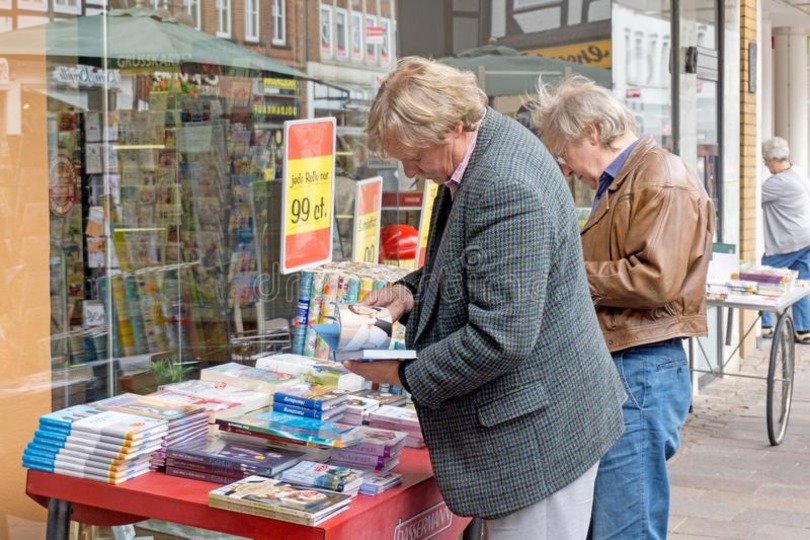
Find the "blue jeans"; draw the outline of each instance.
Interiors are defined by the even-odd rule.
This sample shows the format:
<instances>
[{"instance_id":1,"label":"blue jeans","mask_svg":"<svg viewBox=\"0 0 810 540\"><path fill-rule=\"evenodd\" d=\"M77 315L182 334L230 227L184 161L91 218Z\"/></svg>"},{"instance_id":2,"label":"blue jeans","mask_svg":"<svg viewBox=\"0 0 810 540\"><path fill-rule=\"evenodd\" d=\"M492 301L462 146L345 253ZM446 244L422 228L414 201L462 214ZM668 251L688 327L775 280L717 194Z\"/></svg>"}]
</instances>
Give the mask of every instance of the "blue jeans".
<instances>
[{"instance_id":1,"label":"blue jeans","mask_svg":"<svg viewBox=\"0 0 810 540\"><path fill-rule=\"evenodd\" d=\"M613 539L640 540L665 539L667 535L670 489L666 461L674 455L679 446L679 432L686 419L691 401L691 377L681 338L640 346L613 353L613 359L628 396L623 408L625 432L601 460L595 486L590 538L597 540Z\"/></svg>"},{"instance_id":2,"label":"blue jeans","mask_svg":"<svg viewBox=\"0 0 810 540\"><path fill-rule=\"evenodd\" d=\"M774 267L783 268L787 268L798 271L798 278L805 280L810 279L810 247L790 253L767 256L763 256L762 260L762 264ZM806 297L792 305L792 309L795 331L803 333L810 330L810 297ZM766 328L774 326L773 314L769 312L762 312L762 327Z\"/></svg>"}]
</instances>

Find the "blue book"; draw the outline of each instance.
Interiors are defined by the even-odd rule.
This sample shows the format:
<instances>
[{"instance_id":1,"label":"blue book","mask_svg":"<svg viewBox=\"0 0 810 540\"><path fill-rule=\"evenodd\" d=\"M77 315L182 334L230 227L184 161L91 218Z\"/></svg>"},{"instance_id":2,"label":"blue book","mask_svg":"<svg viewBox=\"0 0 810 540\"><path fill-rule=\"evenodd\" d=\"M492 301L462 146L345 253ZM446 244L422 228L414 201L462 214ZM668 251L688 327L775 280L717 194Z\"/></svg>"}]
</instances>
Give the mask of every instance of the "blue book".
<instances>
[{"instance_id":1,"label":"blue book","mask_svg":"<svg viewBox=\"0 0 810 540\"><path fill-rule=\"evenodd\" d=\"M314 418L322 421L331 419L343 414L346 409L346 403L324 410L288 404L276 401L273 405L273 411L283 413L310 418Z\"/></svg>"},{"instance_id":2,"label":"blue book","mask_svg":"<svg viewBox=\"0 0 810 540\"><path fill-rule=\"evenodd\" d=\"M252 413L232 419L217 419L216 422L222 430L240 433L253 434L261 436L266 435L286 439L294 442L314 444L335 447L346 447L359 441L359 436L352 432L356 426L334 422L324 421L275 412L267 408Z\"/></svg>"},{"instance_id":3,"label":"blue book","mask_svg":"<svg viewBox=\"0 0 810 540\"><path fill-rule=\"evenodd\" d=\"M99 414L103 411L90 405L83 404L77 405L64 409L43 415L39 418L39 425L41 429L45 429L55 433L60 433L69 434L72 430L73 423L79 420L95 415Z\"/></svg>"},{"instance_id":4,"label":"blue book","mask_svg":"<svg viewBox=\"0 0 810 540\"><path fill-rule=\"evenodd\" d=\"M350 392L332 387L313 383L302 383L275 392L274 397L274 403L279 403L323 411L330 409L341 404L347 400Z\"/></svg>"}]
</instances>

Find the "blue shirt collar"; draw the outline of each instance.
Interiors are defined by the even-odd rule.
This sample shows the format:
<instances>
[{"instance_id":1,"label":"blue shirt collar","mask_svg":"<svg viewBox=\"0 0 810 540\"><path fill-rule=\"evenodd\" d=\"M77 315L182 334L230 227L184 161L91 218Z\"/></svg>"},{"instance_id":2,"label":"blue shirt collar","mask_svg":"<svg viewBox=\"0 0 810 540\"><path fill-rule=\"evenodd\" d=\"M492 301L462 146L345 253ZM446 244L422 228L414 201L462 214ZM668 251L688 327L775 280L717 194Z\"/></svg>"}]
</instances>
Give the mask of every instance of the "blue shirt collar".
<instances>
[{"instance_id":1,"label":"blue shirt collar","mask_svg":"<svg viewBox=\"0 0 810 540\"><path fill-rule=\"evenodd\" d=\"M632 151L641 139L637 139L623 150L608 166L600 176L597 190L592 207L592 212L607 190L624 165Z\"/></svg>"}]
</instances>

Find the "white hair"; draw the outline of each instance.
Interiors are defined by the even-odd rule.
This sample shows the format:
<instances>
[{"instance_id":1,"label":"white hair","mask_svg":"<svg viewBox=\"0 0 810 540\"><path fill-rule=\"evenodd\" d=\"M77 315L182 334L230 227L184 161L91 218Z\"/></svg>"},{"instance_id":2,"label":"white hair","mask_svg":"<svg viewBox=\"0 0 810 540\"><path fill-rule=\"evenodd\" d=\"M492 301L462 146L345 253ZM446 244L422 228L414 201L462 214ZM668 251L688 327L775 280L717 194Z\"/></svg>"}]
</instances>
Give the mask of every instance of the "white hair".
<instances>
[{"instance_id":1,"label":"white hair","mask_svg":"<svg viewBox=\"0 0 810 540\"><path fill-rule=\"evenodd\" d=\"M774 159L781 161L788 161L790 157L790 151L789 146L786 140L780 137L773 137L763 142L762 147L762 151L763 159L767 161Z\"/></svg>"}]
</instances>

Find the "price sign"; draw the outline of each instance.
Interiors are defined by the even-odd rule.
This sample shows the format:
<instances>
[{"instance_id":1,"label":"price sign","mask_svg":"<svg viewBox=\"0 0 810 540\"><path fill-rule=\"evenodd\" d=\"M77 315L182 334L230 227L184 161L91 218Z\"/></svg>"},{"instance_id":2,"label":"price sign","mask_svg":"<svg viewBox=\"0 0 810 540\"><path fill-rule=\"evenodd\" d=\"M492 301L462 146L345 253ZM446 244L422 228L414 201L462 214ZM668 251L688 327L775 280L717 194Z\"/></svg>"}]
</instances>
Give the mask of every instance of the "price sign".
<instances>
[{"instance_id":1,"label":"price sign","mask_svg":"<svg viewBox=\"0 0 810 540\"><path fill-rule=\"evenodd\" d=\"M354 230L352 248L353 261L360 262L377 263L379 254L383 178L379 176L371 178L359 181L356 186L354 220Z\"/></svg>"},{"instance_id":2,"label":"price sign","mask_svg":"<svg viewBox=\"0 0 810 540\"><path fill-rule=\"evenodd\" d=\"M305 268L331 261L332 253L335 153L335 118L318 118L314 119L289 121L284 123L284 187L282 191L283 214L282 218L281 273L286 274Z\"/></svg>"},{"instance_id":3,"label":"price sign","mask_svg":"<svg viewBox=\"0 0 810 540\"><path fill-rule=\"evenodd\" d=\"M416 268L421 268L425 261L429 231L433 207L433 203L436 197L439 185L431 180L426 180L422 200L422 206L420 214L419 233L419 250L416 263Z\"/></svg>"}]
</instances>

